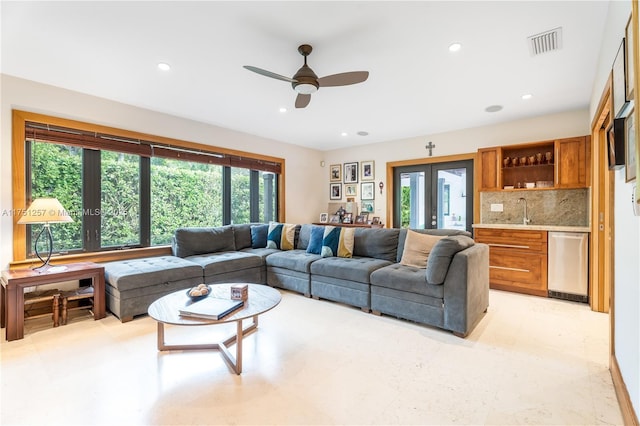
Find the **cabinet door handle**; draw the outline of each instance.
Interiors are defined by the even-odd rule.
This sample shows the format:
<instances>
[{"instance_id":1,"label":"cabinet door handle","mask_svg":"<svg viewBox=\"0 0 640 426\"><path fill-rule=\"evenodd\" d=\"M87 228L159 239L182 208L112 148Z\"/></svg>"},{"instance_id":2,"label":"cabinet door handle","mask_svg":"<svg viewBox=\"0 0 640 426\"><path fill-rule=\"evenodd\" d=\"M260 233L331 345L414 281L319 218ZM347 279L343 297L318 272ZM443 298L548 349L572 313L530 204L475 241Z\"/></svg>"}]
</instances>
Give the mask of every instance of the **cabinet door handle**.
<instances>
[{"instance_id":1,"label":"cabinet door handle","mask_svg":"<svg viewBox=\"0 0 640 426\"><path fill-rule=\"evenodd\" d=\"M530 248L529 246L517 245L504 244L492 243L487 244L490 246L500 247L511 248L529 249Z\"/></svg>"},{"instance_id":2,"label":"cabinet door handle","mask_svg":"<svg viewBox=\"0 0 640 426\"><path fill-rule=\"evenodd\" d=\"M511 271L524 272L528 273L532 271L525 269L514 268L506 267L493 266L489 266L490 269L495 269L506 270Z\"/></svg>"}]
</instances>

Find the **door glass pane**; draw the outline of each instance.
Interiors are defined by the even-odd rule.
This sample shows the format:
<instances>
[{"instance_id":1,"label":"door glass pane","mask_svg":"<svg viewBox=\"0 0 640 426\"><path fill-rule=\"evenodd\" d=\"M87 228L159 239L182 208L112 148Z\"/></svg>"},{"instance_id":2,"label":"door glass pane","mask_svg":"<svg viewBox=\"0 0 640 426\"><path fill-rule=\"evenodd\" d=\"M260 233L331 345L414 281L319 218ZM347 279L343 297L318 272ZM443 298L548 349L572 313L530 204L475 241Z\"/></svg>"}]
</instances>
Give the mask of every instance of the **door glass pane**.
<instances>
[{"instance_id":1,"label":"door glass pane","mask_svg":"<svg viewBox=\"0 0 640 426\"><path fill-rule=\"evenodd\" d=\"M438 170L437 179L437 187L438 191L437 198L437 227L440 229L455 229L466 230L466 213L467 209L466 186L467 171L466 168L453 168L455 169Z\"/></svg>"},{"instance_id":2,"label":"door glass pane","mask_svg":"<svg viewBox=\"0 0 640 426\"><path fill-rule=\"evenodd\" d=\"M140 203L139 199L140 193L140 157L136 155L107 151L101 151L101 206L100 210L101 226L101 247L107 247L133 245L140 245Z\"/></svg>"},{"instance_id":3,"label":"door glass pane","mask_svg":"<svg viewBox=\"0 0 640 426\"><path fill-rule=\"evenodd\" d=\"M222 226L222 166L154 157L151 160L151 245L157 245L170 244L172 235L178 227L197 227Z\"/></svg>"},{"instance_id":4,"label":"door glass pane","mask_svg":"<svg viewBox=\"0 0 640 426\"><path fill-rule=\"evenodd\" d=\"M31 199L42 197L52 197L57 198L73 219L73 223L56 223L51 225L51 230L53 237L53 253L82 249L83 242L81 237L82 221L82 148L58 144L32 141L30 146L31 154ZM27 250L29 256L35 255L33 246L38 232L42 229L42 225L29 225L28 229L31 245ZM46 238L40 237L38 251L44 253L48 251Z\"/></svg>"},{"instance_id":5,"label":"door glass pane","mask_svg":"<svg viewBox=\"0 0 640 426\"><path fill-rule=\"evenodd\" d=\"M425 229L425 224L424 220L425 216L425 172L409 172L401 174L400 219L400 224L401 228Z\"/></svg>"}]
</instances>

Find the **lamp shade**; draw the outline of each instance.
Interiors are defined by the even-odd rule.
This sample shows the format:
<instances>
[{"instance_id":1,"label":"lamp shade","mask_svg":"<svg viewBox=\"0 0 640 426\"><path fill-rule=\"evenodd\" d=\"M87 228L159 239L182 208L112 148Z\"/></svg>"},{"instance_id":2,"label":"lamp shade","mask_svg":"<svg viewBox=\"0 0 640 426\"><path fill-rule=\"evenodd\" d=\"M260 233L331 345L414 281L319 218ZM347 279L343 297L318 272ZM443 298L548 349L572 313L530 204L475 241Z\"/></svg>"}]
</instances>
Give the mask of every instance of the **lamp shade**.
<instances>
[{"instance_id":1,"label":"lamp shade","mask_svg":"<svg viewBox=\"0 0 640 426\"><path fill-rule=\"evenodd\" d=\"M73 219L56 198L36 198L23 214L17 223L23 224L52 223L73 222Z\"/></svg>"}]
</instances>

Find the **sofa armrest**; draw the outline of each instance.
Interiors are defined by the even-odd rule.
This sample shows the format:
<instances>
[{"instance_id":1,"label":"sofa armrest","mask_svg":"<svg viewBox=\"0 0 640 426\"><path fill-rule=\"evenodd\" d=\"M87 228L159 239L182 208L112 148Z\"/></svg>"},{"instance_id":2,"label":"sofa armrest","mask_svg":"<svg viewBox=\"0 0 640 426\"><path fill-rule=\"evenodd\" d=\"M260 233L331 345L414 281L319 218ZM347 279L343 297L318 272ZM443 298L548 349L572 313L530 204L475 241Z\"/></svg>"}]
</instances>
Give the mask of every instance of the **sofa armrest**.
<instances>
[{"instance_id":1,"label":"sofa armrest","mask_svg":"<svg viewBox=\"0 0 640 426\"><path fill-rule=\"evenodd\" d=\"M453 258L444 283L444 327L463 337L470 333L489 306L489 247L485 244L478 243L473 246L459 252Z\"/></svg>"}]
</instances>

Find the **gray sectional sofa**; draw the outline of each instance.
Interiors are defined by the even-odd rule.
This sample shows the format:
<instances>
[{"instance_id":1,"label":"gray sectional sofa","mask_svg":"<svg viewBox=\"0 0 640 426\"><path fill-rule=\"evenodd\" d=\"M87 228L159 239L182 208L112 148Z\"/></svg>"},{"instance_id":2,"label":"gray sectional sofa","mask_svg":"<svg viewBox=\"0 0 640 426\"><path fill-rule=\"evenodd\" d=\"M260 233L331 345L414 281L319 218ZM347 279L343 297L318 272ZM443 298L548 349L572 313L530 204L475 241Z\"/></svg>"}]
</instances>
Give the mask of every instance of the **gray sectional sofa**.
<instances>
[{"instance_id":1,"label":"gray sectional sofa","mask_svg":"<svg viewBox=\"0 0 640 426\"><path fill-rule=\"evenodd\" d=\"M296 227L296 249L284 251L266 247L267 224L244 224L209 228L183 228L176 230L173 240L173 256L118 261L105 264L107 295L107 307L124 322L146 312L150 303L165 294L200 283L243 282L260 283L297 292L318 299L325 299L357 307L364 311L393 316L441 328L463 337L470 333L488 308L489 280L488 246L474 243L467 232L447 230L414 230L423 233L444 236L432 249L426 269L401 264L407 230L378 228L359 228L354 231L353 257L326 257L308 252L313 225L307 224Z\"/></svg>"}]
</instances>

